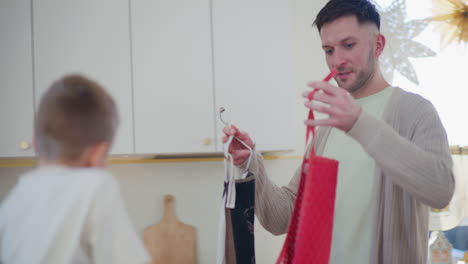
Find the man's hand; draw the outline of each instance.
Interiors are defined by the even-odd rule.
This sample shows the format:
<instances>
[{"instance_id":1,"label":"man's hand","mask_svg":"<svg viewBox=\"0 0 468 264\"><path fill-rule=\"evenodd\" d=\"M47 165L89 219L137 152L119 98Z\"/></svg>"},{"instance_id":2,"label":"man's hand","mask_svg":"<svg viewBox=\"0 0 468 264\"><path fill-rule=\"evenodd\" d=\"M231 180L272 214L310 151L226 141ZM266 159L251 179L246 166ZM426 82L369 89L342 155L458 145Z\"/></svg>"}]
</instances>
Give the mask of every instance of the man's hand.
<instances>
[{"instance_id":1,"label":"man's hand","mask_svg":"<svg viewBox=\"0 0 468 264\"><path fill-rule=\"evenodd\" d=\"M361 112L361 107L356 102L350 93L343 89L332 85L327 82L321 81L323 82L312 82L307 85L313 89L317 89L322 92L316 92L312 101L306 100L305 106L313 111L323 113L328 115L328 118L316 120L306 120L305 123L308 126L327 126L334 127L347 132L353 127ZM310 92L303 92L303 96L307 99ZM317 101L325 104L319 104L313 101Z\"/></svg>"},{"instance_id":2,"label":"man's hand","mask_svg":"<svg viewBox=\"0 0 468 264\"><path fill-rule=\"evenodd\" d=\"M229 152L232 156L234 164L238 166L242 165L250 156L250 151L241 143L234 138L229 147ZM255 149L255 145L252 140L246 132L241 131L233 125L231 125L224 127L223 131L225 135L224 135L222 139L223 143L226 143L229 137L230 136L234 136L238 138L248 145L251 149Z\"/></svg>"}]
</instances>

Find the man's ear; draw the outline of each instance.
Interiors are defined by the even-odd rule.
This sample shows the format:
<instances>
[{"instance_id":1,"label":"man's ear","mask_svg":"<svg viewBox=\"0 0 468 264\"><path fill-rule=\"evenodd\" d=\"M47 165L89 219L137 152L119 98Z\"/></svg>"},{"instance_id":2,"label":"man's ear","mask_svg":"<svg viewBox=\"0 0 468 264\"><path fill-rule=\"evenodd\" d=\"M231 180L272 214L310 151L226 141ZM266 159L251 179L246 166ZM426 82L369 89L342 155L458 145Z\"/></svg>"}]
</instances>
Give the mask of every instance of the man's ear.
<instances>
[{"instance_id":1,"label":"man's ear","mask_svg":"<svg viewBox=\"0 0 468 264\"><path fill-rule=\"evenodd\" d=\"M106 142L101 142L103 143L99 143L88 146L83 154L82 159L83 162L86 167L103 167L106 165L107 157L110 145L110 144Z\"/></svg>"},{"instance_id":2,"label":"man's ear","mask_svg":"<svg viewBox=\"0 0 468 264\"><path fill-rule=\"evenodd\" d=\"M385 37L381 34L380 33L376 35L375 55L377 57L379 57L383 52L385 47L386 41Z\"/></svg>"}]
</instances>

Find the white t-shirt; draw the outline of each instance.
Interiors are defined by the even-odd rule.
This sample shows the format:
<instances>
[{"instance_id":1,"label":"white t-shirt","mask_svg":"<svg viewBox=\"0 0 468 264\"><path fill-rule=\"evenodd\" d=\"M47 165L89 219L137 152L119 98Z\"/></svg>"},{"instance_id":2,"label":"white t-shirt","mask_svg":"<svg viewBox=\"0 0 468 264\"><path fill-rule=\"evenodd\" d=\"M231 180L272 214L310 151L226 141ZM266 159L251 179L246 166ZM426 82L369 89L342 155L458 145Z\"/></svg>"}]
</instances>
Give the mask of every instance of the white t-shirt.
<instances>
[{"instance_id":1,"label":"white t-shirt","mask_svg":"<svg viewBox=\"0 0 468 264\"><path fill-rule=\"evenodd\" d=\"M66 167L41 167L21 176L17 184L0 206L0 263L7 264L25 264L104 263L108 264L119 263L149 263L149 256L128 217L120 192L118 184L111 174L102 169L92 168L67 168Z\"/></svg>"},{"instance_id":2,"label":"white t-shirt","mask_svg":"<svg viewBox=\"0 0 468 264\"><path fill-rule=\"evenodd\" d=\"M339 166L335 205L332 244L330 259L330 264L347 263L369 263L371 251L372 233L374 231L376 203L375 191L375 161L364 150L357 141L348 136L343 131L333 128L330 133L324 151L323 156L335 159L339 161ZM386 104L391 96L393 89L392 87L388 87L380 92L370 96L356 100L361 106L363 110L371 114L377 119L381 119Z\"/></svg>"}]
</instances>

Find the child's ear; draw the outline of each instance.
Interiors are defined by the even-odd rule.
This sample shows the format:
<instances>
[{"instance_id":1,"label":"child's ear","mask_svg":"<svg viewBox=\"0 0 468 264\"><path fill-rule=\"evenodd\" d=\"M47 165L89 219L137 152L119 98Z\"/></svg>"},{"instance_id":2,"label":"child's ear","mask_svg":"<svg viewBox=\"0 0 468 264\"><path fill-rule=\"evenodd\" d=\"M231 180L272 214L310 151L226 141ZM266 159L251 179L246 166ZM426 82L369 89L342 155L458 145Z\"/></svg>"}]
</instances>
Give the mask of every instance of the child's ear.
<instances>
[{"instance_id":1,"label":"child's ear","mask_svg":"<svg viewBox=\"0 0 468 264\"><path fill-rule=\"evenodd\" d=\"M84 158L84 162L87 167L105 167L107 161L107 157L110 145L110 144L106 142L101 142L103 143L99 143L89 146L85 152Z\"/></svg>"}]
</instances>

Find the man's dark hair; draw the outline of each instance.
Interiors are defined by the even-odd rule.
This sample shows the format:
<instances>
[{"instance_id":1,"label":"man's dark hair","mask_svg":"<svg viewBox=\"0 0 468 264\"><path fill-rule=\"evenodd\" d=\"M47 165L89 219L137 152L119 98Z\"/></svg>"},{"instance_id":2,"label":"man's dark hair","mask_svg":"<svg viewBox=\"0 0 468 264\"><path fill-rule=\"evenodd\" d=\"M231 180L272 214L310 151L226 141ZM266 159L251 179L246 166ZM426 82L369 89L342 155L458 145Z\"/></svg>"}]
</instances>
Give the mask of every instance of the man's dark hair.
<instances>
[{"instance_id":1,"label":"man's dark hair","mask_svg":"<svg viewBox=\"0 0 468 264\"><path fill-rule=\"evenodd\" d=\"M313 24L317 26L319 32L324 24L330 23L341 17L350 15L355 16L360 24L367 23L374 23L380 31L380 16L376 8L370 1L366 0L330 0L320 11L317 16Z\"/></svg>"}]
</instances>

